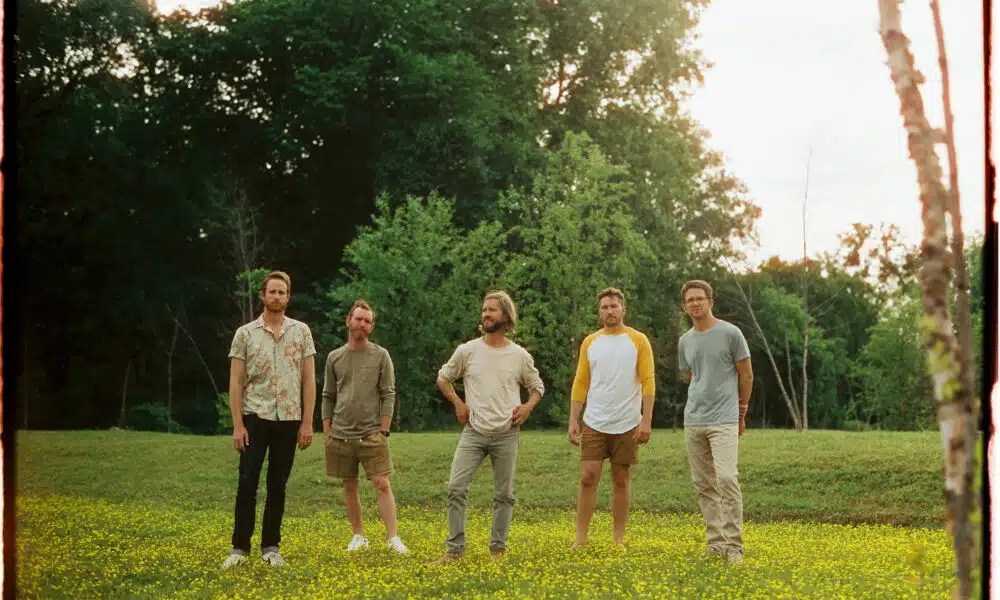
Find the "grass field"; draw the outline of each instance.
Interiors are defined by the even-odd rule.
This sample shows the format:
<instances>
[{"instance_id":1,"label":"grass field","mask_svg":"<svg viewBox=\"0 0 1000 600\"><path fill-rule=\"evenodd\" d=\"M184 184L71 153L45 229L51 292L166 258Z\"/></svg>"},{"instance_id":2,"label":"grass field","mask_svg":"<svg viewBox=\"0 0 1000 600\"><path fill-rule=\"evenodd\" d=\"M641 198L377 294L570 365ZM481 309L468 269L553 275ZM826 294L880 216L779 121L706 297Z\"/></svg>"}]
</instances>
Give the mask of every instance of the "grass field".
<instances>
[{"instance_id":1,"label":"grass field","mask_svg":"<svg viewBox=\"0 0 1000 600\"><path fill-rule=\"evenodd\" d=\"M507 560L492 564L487 552L491 482L489 465L482 467L471 489L467 557L458 567L426 567L444 550L446 480L457 433L394 434L391 440L396 470L392 483L400 508L400 531L412 554L394 557L380 543L358 556L342 552L351 534L344 515L340 483L324 476L321 439L298 454L289 485L282 549L290 568L273 572L255 560L251 566L227 573L218 567L229 549L237 460L227 437L201 437L131 432L19 432L17 449L18 597L306 597L508 597L945 598L953 582L949 538L942 528L944 509L940 475L940 437L935 433L750 431L741 441L740 468L745 517L745 561L734 568L704 556L703 526L688 471L682 431L657 430L633 471L633 513L624 555L610 545L609 478L604 472L590 548L571 553L578 461L563 432L526 432L521 439L515 514ZM366 534L374 542L385 536L368 487L364 491Z\"/></svg>"}]
</instances>

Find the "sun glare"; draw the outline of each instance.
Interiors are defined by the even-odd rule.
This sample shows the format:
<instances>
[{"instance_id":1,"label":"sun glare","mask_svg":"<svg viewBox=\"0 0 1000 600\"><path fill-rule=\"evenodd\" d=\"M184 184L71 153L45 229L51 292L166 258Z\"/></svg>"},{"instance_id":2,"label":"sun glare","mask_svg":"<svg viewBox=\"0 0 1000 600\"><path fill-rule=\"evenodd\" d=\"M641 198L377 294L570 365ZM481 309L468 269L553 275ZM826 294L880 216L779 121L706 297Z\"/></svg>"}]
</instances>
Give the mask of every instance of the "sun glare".
<instances>
[{"instance_id":1,"label":"sun glare","mask_svg":"<svg viewBox=\"0 0 1000 600\"><path fill-rule=\"evenodd\" d=\"M173 12L180 8L184 8L191 12L195 12L203 8L219 4L219 0L156 0L156 8L159 13L166 14Z\"/></svg>"}]
</instances>

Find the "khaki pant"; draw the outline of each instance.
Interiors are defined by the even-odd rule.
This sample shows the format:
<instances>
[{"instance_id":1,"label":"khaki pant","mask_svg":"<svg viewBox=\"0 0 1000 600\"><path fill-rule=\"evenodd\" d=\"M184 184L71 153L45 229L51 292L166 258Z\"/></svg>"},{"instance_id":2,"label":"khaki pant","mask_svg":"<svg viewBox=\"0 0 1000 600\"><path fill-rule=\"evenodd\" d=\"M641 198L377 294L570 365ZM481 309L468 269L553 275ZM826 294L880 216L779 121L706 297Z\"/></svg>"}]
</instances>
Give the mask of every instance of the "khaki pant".
<instances>
[{"instance_id":1,"label":"khaki pant","mask_svg":"<svg viewBox=\"0 0 1000 600\"><path fill-rule=\"evenodd\" d=\"M449 535L446 541L448 553L464 553L468 490L476 472L483 460L489 455L492 464L494 487L491 536L489 545L491 549L505 549L515 503L514 480L519 444L519 427L513 427L507 432L497 435L483 435L467 424L462 433L454 456L449 480L447 501L449 525Z\"/></svg>"},{"instance_id":2,"label":"khaki pant","mask_svg":"<svg viewBox=\"0 0 1000 600\"><path fill-rule=\"evenodd\" d=\"M738 480L738 424L685 427L685 436L693 484L699 495L700 506L706 525L707 546L710 551L724 552L729 550L743 552L742 528L743 523L741 490Z\"/></svg>"}]
</instances>

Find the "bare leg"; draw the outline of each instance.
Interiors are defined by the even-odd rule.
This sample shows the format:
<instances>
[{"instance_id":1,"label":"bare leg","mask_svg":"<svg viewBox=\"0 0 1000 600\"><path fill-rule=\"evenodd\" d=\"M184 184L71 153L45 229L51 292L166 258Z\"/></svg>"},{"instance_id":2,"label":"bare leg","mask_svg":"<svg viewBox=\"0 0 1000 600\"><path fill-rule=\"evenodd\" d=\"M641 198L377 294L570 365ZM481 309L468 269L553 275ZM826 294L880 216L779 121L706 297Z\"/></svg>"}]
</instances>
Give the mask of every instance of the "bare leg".
<instances>
[{"instance_id":1,"label":"bare leg","mask_svg":"<svg viewBox=\"0 0 1000 600\"><path fill-rule=\"evenodd\" d=\"M388 476L377 476L371 479L376 490L378 507L383 521L386 527L389 539L397 536L397 519L395 501Z\"/></svg>"},{"instance_id":2,"label":"bare leg","mask_svg":"<svg viewBox=\"0 0 1000 600\"><path fill-rule=\"evenodd\" d=\"M345 508L348 520L352 528L353 534L363 534L361 506L359 492L359 479L343 479Z\"/></svg>"},{"instance_id":3,"label":"bare leg","mask_svg":"<svg viewBox=\"0 0 1000 600\"><path fill-rule=\"evenodd\" d=\"M596 505L596 495L603 465L603 461L595 460L582 460L581 465L581 473L576 516L576 539L572 547L578 548L586 545L589 532L589 527Z\"/></svg>"},{"instance_id":4,"label":"bare leg","mask_svg":"<svg viewBox=\"0 0 1000 600\"><path fill-rule=\"evenodd\" d=\"M630 504L630 471L631 465L624 465L612 464L612 502L613 538L615 544L623 545Z\"/></svg>"}]
</instances>

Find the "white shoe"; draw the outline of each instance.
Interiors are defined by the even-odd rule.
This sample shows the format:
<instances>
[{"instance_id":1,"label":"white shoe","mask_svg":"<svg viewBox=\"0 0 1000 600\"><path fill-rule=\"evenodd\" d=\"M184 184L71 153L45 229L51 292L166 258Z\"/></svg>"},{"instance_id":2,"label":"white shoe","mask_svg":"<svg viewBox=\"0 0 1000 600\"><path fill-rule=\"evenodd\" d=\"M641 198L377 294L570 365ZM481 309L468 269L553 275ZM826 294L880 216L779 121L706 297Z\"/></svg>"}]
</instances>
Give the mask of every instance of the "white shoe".
<instances>
[{"instance_id":1,"label":"white shoe","mask_svg":"<svg viewBox=\"0 0 1000 600\"><path fill-rule=\"evenodd\" d=\"M369 545L368 541L363 535L359 534L355 534L346 549L347 551L351 552L356 551L362 549L367 549Z\"/></svg>"},{"instance_id":2,"label":"white shoe","mask_svg":"<svg viewBox=\"0 0 1000 600\"><path fill-rule=\"evenodd\" d=\"M286 564L283 558L277 550L265 552L262 556L262 561L268 564L273 567L285 567Z\"/></svg>"},{"instance_id":3,"label":"white shoe","mask_svg":"<svg viewBox=\"0 0 1000 600\"><path fill-rule=\"evenodd\" d=\"M244 554L236 552L233 552L226 558L223 564L223 568L228 569L238 565L245 564L248 560L247 556Z\"/></svg>"},{"instance_id":4,"label":"white shoe","mask_svg":"<svg viewBox=\"0 0 1000 600\"><path fill-rule=\"evenodd\" d=\"M726 558L729 563L734 565L742 562L743 558L742 552L737 550L731 550L726 554Z\"/></svg>"},{"instance_id":5,"label":"white shoe","mask_svg":"<svg viewBox=\"0 0 1000 600\"><path fill-rule=\"evenodd\" d=\"M408 554L409 552L408 548L406 547L398 536L396 536L389 539L387 543L387 547L392 550L399 554Z\"/></svg>"}]
</instances>

